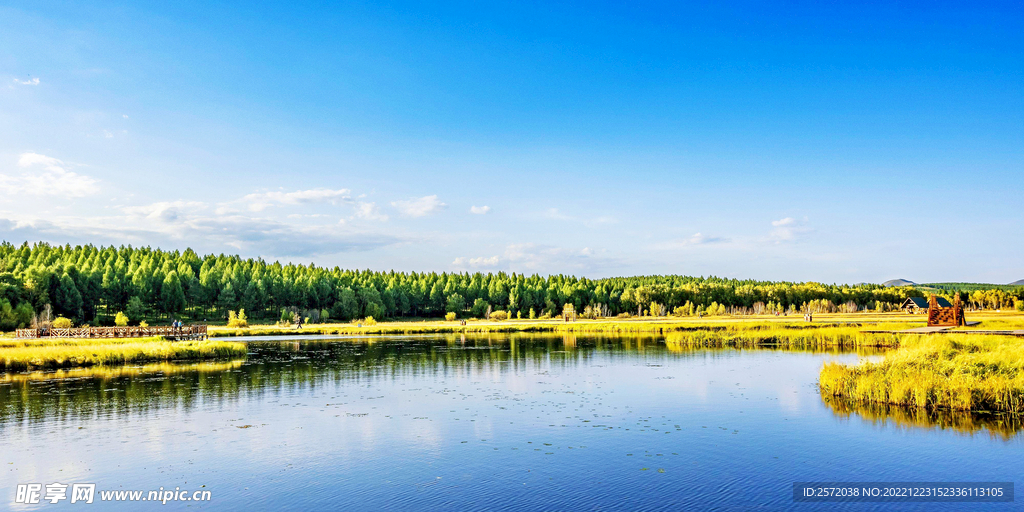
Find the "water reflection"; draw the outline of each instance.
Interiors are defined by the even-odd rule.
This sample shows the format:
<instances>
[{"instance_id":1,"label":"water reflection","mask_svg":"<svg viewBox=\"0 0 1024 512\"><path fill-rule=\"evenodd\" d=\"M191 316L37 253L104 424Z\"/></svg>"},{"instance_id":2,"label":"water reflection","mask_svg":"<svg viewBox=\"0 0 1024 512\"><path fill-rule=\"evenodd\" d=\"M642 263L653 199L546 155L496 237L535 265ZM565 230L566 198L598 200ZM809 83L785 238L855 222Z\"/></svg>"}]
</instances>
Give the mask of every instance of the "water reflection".
<instances>
[{"instance_id":1,"label":"water reflection","mask_svg":"<svg viewBox=\"0 0 1024 512\"><path fill-rule=\"evenodd\" d=\"M58 420L153 411L171 407L186 410L210 401L231 402L278 391L350 382L355 384L380 379L392 379L433 373L484 376L503 371L520 372L545 366L570 367L592 364L596 357L604 364L640 359L649 364L672 358L689 357L715 358L740 352L835 354L856 354L862 357L876 357L885 350L869 347L852 350L837 348L706 348L669 342L657 335L601 335L504 333L475 335L455 334L426 336L281 339L251 342L248 360L186 364L171 363L0 374L0 429L10 422ZM897 406L849 404L833 397L821 397L834 414L844 417L856 415L877 424L890 424L902 427L950 429L968 434L984 430L1004 438L1012 437L1023 427L1019 415L982 415L948 411L931 411Z\"/></svg>"},{"instance_id":2,"label":"water reflection","mask_svg":"<svg viewBox=\"0 0 1024 512\"><path fill-rule=\"evenodd\" d=\"M161 364L0 375L1 496L11 496L21 482L97 482L102 489L206 486L215 492L217 510L307 509L402 510L625 510L790 509L793 481L944 480L1020 480L1021 436L1003 442L941 430L976 431L975 424L1009 439L1020 425L1007 420L916 413L893 417L893 409L869 411L822 402L814 384L824 359L854 362L860 357L876 357L877 351L683 348L670 346L659 336L620 336L508 334L452 336L363 337L250 340L247 360L192 364ZM855 416L911 428L876 428L872 421L846 420ZM825 503L800 510L843 510L841 504ZM929 506L928 510L964 510L963 503Z\"/></svg>"},{"instance_id":3,"label":"water reflection","mask_svg":"<svg viewBox=\"0 0 1024 512\"><path fill-rule=\"evenodd\" d=\"M852 403L839 397L822 396L822 400L827 404L836 415L846 418L856 416L875 425L908 429L915 428L950 430L965 434L973 434L985 431L994 437L1009 439L1015 436L1024 426L1021 415L1002 413L974 413L944 409L934 409L886 404L866 403Z\"/></svg>"}]
</instances>

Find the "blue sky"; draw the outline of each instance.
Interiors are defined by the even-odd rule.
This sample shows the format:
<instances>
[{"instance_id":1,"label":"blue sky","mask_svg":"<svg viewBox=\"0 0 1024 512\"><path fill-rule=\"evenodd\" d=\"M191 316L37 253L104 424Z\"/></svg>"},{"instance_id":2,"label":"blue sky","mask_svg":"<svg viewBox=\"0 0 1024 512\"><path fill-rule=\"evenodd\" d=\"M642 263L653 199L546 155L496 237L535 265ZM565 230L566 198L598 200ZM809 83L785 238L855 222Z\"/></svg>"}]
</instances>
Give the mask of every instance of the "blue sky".
<instances>
[{"instance_id":1,"label":"blue sky","mask_svg":"<svg viewBox=\"0 0 1024 512\"><path fill-rule=\"evenodd\" d=\"M666 273L847 283L885 280L1010 282L1024 277L1024 8L1018 3L732 3L413 3L55 3L6 1L0 8L0 233L4 240L146 245L380 270L498 270L602 276Z\"/></svg>"}]
</instances>

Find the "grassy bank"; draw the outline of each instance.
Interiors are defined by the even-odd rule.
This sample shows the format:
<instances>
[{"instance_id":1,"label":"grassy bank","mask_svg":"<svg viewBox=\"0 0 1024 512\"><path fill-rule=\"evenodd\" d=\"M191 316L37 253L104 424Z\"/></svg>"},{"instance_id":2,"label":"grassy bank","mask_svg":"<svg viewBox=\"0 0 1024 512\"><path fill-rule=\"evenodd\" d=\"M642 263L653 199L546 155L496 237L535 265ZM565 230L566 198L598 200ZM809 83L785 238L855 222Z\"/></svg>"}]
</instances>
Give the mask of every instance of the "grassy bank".
<instances>
[{"instance_id":1,"label":"grassy bank","mask_svg":"<svg viewBox=\"0 0 1024 512\"><path fill-rule=\"evenodd\" d=\"M956 334L936 336L907 336L902 339L897 350L887 353L881 362L865 361L855 365L828 363L821 370L819 384L822 396L833 396L860 403L892 404L966 411L992 411L1024 413L1024 341L1017 337Z\"/></svg>"},{"instance_id":2,"label":"grassy bank","mask_svg":"<svg viewBox=\"0 0 1024 512\"><path fill-rule=\"evenodd\" d=\"M160 361L189 360L202 360L220 358L244 357L246 353L245 344L218 340L170 342L154 336L153 338L101 339L19 340L7 339L0 341L0 371L19 371L31 369L50 369Z\"/></svg>"},{"instance_id":3,"label":"grassy bank","mask_svg":"<svg viewBox=\"0 0 1024 512\"><path fill-rule=\"evenodd\" d=\"M663 334L668 332L692 330L757 330L772 326L790 328L819 328L825 326L841 326L880 330L895 330L926 326L926 315L920 314L866 312L847 314L816 314L812 323L804 322L801 315L786 316L758 315L695 317L660 317L581 319L568 323L558 319L544 320L513 319L502 321L467 319L467 325L439 320L412 320L384 322L359 327L356 322L345 323L307 324L300 331L291 326L261 325L240 328L212 325L208 328L211 337L236 336L315 334L335 335L458 333L521 332L635 333ZM973 321L981 321L980 325L961 329L1024 329L1024 314L1013 312L968 312L967 319Z\"/></svg>"},{"instance_id":4,"label":"grassy bank","mask_svg":"<svg viewBox=\"0 0 1024 512\"><path fill-rule=\"evenodd\" d=\"M244 358L223 361L184 362L165 361L135 365L119 365L111 366L101 365L85 367L63 368L52 370L40 370L28 372L8 373L0 374L0 383L14 383L19 384L40 381L49 381L65 379L84 379L82 378L108 380L126 377L136 377L153 375L166 376L188 373L203 373L214 374L239 368L245 362Z\"/></svg>"},{"instance_id":5,"label":"grassy bank","mask_svg":"<svg viewBox=\"0 0 1024 512\"><path fill-rule=\"evenodd\" d=\"M846 320L805 322L791 317L739 317L681 318L663 317L661 318L582 320L570 323L555 320L539 321L518 320L497 322L474 320L463 326L456 322L385 322L360 327L356 324L324 324L309 326L299 330L292 327L260 326L241 328L211 327L210 336L296 335L301 334L347 335L460 334L514 333L518 332L593 335L647 334L665 336L667 343L688 347L715 347L771 345L807 348L841 346L864 346L893 347L899 340L894 335L861 333L864 325ZM900 329L918 326L900 315L886 323L886 328Z\"/></svg>"}]
</instances>

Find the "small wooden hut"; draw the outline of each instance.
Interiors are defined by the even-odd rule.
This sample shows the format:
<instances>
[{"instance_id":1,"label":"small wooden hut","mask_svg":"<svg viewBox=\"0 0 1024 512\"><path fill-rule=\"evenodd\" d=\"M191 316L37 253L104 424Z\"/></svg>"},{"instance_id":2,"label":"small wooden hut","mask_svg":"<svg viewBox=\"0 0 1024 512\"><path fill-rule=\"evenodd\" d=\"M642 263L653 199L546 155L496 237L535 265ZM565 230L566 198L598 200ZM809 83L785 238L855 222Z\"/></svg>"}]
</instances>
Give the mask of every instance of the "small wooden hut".
<instances>
[{"instance_id":1,"label":"small wooden hut","mask_svg":"<svg viewBox=\"0 0 1024 512\"><path fill-rule=\"evenodd\" d=\"M922 297L912 297L905 300L900 308L908 313L925 313L929 308L929 300ZM945 298L939 297L935 297L939 307L953 307Z\"/></svg>"}]
</instances>

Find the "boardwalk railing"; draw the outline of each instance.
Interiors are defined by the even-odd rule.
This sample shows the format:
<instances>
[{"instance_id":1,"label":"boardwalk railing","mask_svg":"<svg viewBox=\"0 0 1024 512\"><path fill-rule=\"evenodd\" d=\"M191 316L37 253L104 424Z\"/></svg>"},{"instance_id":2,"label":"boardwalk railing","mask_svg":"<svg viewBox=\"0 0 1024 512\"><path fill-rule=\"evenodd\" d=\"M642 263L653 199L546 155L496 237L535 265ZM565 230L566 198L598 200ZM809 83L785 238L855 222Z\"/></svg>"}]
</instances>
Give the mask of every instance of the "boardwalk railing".
<instances>
[{"instance_id":1,"label":"boardwalk railing","mask_svg":"<svg viewBox=\"0 0 1024 512\"><path fill-rule=\"evenodd\" d=\"M15 337L21 339L44 338L127 338L161 336L174 339L204 339L207 335L207 325L190 325L177 328L169 326L145 326L91 327L65 328L33 329L17 329Z\"/></svg>"}]
</instances>

